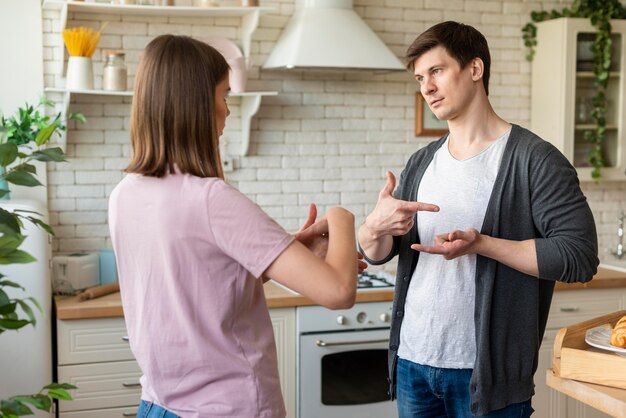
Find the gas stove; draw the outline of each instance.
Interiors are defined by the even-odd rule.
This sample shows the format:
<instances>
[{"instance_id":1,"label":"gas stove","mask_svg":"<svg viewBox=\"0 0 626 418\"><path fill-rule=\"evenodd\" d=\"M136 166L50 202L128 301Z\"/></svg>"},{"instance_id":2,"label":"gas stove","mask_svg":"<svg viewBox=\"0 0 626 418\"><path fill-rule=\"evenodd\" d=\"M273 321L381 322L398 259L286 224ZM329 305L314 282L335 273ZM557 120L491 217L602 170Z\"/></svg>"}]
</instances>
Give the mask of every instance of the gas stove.
<instances>
[{"instance_id":1,"label":"gas stove","mask_svg":"<svg viewBox=\"0 0 626 418\"><path fill-rule=\"evenodd\" d=\"M358 274L357 288L359 291L364 290L371 289L392 288L395 284L395 276L383 271L372 273L367 271Z\"/></svg>"}]
</instances>

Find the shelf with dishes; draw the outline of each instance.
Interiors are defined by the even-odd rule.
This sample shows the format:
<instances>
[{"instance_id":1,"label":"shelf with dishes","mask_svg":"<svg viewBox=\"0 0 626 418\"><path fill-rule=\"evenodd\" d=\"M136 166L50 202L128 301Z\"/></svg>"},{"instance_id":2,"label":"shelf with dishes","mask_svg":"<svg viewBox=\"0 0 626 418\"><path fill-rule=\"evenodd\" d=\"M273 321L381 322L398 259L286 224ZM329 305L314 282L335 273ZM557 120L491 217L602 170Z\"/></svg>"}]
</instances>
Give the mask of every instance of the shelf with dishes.
<instances>
[{"instance_id":1,"label":"shelf with dishes","mask_svg":"<svg viewBox=\"0 0 626 418\"><path fill-rule=\"evenodd\" d=\"M249 147L251 119L257 113L263 96L275 96L279 93L275 91L255 91L251 92L230 93L229 97L240 98L241 114L241 148L240 155L244 156L247 155ZM133 97L133 91L117 91L95 90L69 90L61 88L46 88L45 93L58 93L63 95L62 108L61 110L63 115L68 115L71 98L72 95L118 96L119 97ZM63 132L60 146L65 149L66 143L66 136ZM67 120L63 123L67 124Z\"/></svg>"}]
</instances>

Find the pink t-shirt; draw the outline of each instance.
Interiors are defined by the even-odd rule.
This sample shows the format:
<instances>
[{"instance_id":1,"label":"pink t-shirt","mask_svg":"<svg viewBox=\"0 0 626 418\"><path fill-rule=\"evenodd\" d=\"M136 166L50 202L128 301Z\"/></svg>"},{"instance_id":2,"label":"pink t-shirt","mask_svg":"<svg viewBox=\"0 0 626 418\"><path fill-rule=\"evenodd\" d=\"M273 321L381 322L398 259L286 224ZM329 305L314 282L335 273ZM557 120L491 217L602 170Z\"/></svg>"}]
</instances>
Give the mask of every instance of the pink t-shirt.
<instances>
[{"instance_id":1,"label":"pink t-shirt","mask_svg":"<svg viewBox=\"0 0 626 418\"><path fill-rule=\"evenodd\" d=\"M177 174L159 178L130 174L115 187L109 202L109 222L117 263L125 318L132 351L142 371L142 399L153 402L185 418L233 417L268 418L285 417L285 412L279 382L273 330L267 308L260 276L294 239L254 203L220 179Z\"/></svg>"}]
</instances>

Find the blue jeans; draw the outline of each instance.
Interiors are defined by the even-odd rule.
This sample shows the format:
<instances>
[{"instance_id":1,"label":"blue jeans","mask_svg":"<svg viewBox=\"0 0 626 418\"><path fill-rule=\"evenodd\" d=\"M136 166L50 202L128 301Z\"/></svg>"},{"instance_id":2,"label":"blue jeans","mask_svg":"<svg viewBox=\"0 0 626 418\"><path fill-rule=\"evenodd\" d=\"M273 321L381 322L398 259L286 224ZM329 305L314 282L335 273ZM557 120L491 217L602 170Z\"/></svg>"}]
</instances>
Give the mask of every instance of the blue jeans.
<instances>
[{"instance_id":1,"label":"blue jeans","mask_svg":"<svg viewBox=\"0 0 626 418\"><path fill-rule=\"evenodd\" d=\"M398 358L397 367L397 403L399 418L440 418L450 417L457 418L474 417L470 411L470 397L469 388L472 369L456 369L438 368L422 365ZM513 404L501 409L488 413L482 417L497 418L529 418L533 411L530 400L524 402Z\"/></svg>"},{"instance_id":2,"label":"blue jeans","mask_svg":"<svg viewBox=\"0 0 626 418\"><path fill-rule=\"evenodd\" d=\"M181 418L173 413L153 403L142 400L139 408L137 414L137 418Z\"/></svg>"}]
</instances>

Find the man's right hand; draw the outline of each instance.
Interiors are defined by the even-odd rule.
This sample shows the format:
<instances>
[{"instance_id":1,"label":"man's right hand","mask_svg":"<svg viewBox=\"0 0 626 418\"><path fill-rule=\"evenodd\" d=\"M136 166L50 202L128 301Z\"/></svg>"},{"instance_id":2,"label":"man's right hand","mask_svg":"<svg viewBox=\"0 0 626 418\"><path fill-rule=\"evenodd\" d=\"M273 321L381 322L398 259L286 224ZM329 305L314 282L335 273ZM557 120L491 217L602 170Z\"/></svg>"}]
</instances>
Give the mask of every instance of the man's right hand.
<instances>
[{"instance_id":1,"label":"man's right hand","mask_svg":"<svg viewBox=\"0 0 626 418\"><path fill-rule=\"evenodd\" d=\"M385 235L398 236L408 233L413 226L416 212L421 211L439 212L439 207L433 204L400 200L393 197L393 192L396 186L396 179L394 175L391 171L386 171L387 179L386 183L380 192L376 206L372 212L366 218L364 225L372 239L376 240Z\"/></svg>"}]
</instances>

